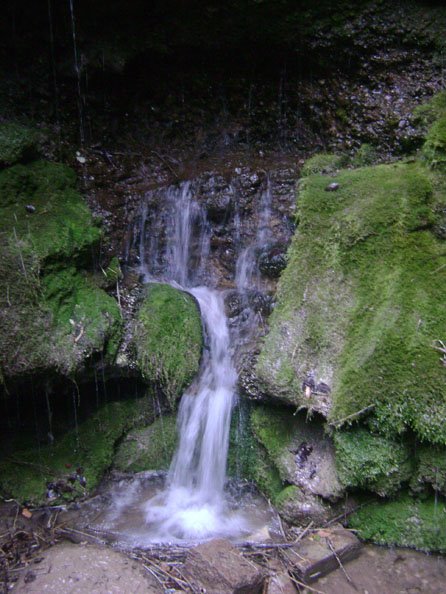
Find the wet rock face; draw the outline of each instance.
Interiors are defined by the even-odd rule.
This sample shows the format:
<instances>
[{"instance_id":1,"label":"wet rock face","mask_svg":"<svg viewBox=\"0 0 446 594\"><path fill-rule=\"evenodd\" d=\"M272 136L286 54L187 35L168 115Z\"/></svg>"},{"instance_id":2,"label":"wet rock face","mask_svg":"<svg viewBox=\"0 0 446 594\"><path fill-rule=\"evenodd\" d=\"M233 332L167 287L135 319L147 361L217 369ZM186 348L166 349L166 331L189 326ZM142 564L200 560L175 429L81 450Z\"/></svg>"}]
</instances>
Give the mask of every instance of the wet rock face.
<instances>
[{"instance_id":1,"label":"wet rock face","mask_svg":"<svg viewBox=\"0 0 446 594\"><path fill-rule=\"evenodd\" d=\"M274 287L274 281L279 275L285 264L285 252L294 230L293 214L295 206L295 184L297 169L293 167L274 169L270 172L248 167L236 167L222 174L218 171L208 171L191 180L188 186L191 202L197 210L196 222L191 230L191 258L187 264L191 268L202 268L198 275L191 280L192 284L203 283L223 287L232 287L236 282L237 262L244 249L253 245L253 265L260 276L256 282L263 291ZM141 264L141 246L144 246L146 262L155 274L161 273L168 265L168 246L167 219L175 214L167 215L166 192L172 192L167 187L146 193L142 201L143 206L135 212L128 254L128 265ZM198 262L205 240L209 247L203 263ZM155 257L156 263L149 263Z\"/></svg>"},{"instance_id":2,"label":"wet rock face","mask_svg":"<svg viewBox=\"0 0 446 594\"><path fill-rule=\"evenodd\" d=\"M259 269L262 274L270 278L278 278L286 266L286 250L287 246L283 244L273 244L261 249L258 257Z\"/></svg>"}]
</instances>

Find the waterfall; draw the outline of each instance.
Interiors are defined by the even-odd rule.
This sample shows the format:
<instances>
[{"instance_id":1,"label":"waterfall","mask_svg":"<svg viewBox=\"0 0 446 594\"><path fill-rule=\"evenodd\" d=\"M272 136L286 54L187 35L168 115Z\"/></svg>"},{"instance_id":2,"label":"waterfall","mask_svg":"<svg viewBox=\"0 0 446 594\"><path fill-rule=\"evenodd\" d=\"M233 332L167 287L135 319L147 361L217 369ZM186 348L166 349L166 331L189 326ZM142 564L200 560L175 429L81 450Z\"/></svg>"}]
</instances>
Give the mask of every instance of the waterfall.
<instances>
[{"instance_id":1,"label":"waterfall","mask_svg":"<svg viewBox=\"0 0 446 594\"><path fill-rule=\"evenodd\" d=\"M204 354L199 376L191 388L182 395L178 417L179 443L170 467L166 489L149 500L145 505L146 521L154 540L198 539L216 535L236 536L246 529L243 515L229 511L224 495L231 415L236 389L237 375L231 358L229 334L222 293L204 286L190 286L203 277L209 245L209 234L205 216L200 206L194 199L189 184L185 183L178 188L171 187L166 191L161 222L148 219L148 209L144 205L141 218L140 265L145 278L152 280L157 277L165 281L173 282L193 295L199 304L208 339L208 348ZM145 237L149 238L149 246L156 249L150 254L145 253Z\"/></svg>"},{"instance_id":2,"label":"waterfall","mask_svg":"<svg viewBox=\"0 0 446 594\"><path fill-rule=\"evenodd\" d=\"M237 288L242 293L249 289L260 289L260 278L257 261L257 256L258 250L266 244L270 238L269 222L271 217L271 208L272 196L269 178L267 180L266 187L262 193L259 208L259 216L255 240L241 251L236 263L236 269L235 280Z\"/></svg>"}]
</instances>

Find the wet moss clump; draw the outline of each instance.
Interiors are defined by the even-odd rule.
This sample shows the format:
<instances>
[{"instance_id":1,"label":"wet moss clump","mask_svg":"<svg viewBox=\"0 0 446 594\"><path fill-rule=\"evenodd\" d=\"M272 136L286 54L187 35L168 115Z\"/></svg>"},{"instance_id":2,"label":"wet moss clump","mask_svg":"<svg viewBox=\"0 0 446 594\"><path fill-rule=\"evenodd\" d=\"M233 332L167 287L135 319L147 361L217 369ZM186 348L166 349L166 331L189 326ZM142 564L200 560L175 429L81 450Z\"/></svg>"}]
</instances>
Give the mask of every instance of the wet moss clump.
<instances>
[{"instance_id":1,"label":"wet moss clump","mask_svg":"<svg viewBox=\"0 0 446 594\"><path fill-rule=\"evenodd\" d=\"M14 122L0 124L0 166L10 166L27 159L35 155L37 151L36 144L37 146L38 136L36 131L30 128L26 127Z\"/></svg>"},{"instance_id":2,"label":"wet moss clump","mask_svg":"<svg viewBox=\"0 0 446 594\"><path fill-rule=\"evenodd\" d=\"M173 410L176 401L198 373L203 345L202 325L198 306L192 296L169 285L159 284L150 284L138 314L135 328L134 341L137 363L142 375L147 382L159 387L167 398Z\"/></svg>"},{"instance_id":3,"label":"wet moss clump","mask_svg":"<svg viewBox=\"0 0 446 594\"><path fill-rule=\"evenodd\" d=\"M55 439L52 445L37 443L35 436L15 435L13 444L7 444L10 452L0 460L0 495L5 498L13 498L23 503L38 505L48 502L47 492L52 491L51 495L57 497L52 503L62 500L72 500L92 493L106 470L111 466L116 443L121 436L132 427L145 421L150 412L147 399L112 402L105 405L85 421ZM79 481L83 477L85 481Z\"/></svg>"},{"instance_id":4,"label":"wet moss clump","mask_svg":"<svg viewBox=\"0 0 446 594\"><path fill-rule=\"evenodd\" d=\"M121 318L117 302L97 286L89 272L92 257L102 234L82 197L76 189L76 175L69 167L55 163L38 161L23 165L16 165L0 172L0 234L3 256L0 262L0 270L2 289L0 293L0 321L1 327L0 352L4 377L50 371L70 375L93 353L105 350L112 359L120 340Z\"/></svg>"},{"instance_id":5,"label":"wet moss clump","mask_svg":"<svg viewBox=\"0 0 446 594\"><path fill-rule=\"evenodd\" d=\"M426 485L431 486L436 492L446 496L446 448L444 447L422 444L417 447L416 456L417 454L417 469L410 484L412 491L426 491Z\"/></svg>"},{"instance_id":6,"label":"wet moss clump","mask_svg":"<svg viewBox=\"0 0 446 594\"><path fill-rule=\"evenodd\" d=\"M113 462L113 467L118 470L125 472L138 472L148 470L167 470L172 460L175 451L177 440L176 417L173 415L164 415L157 419L150 425L144 428L131 430L121 442L118 447Z\"/></svg>"},{"instance_id":7,"label":"wet moss clump","mask_svg":"<svg viewBox=\"0 0 446 594\"><path fill-rule=\"evenodd\" d=\"M376 502L365 506L350 516L349 527L357 530L360 537L378 544L413 547L420 550L446 552L446 502L442 498L437 499L432 496L425 499L418 499L404 493L398 499L382 502Z\"/></svg>"},{"instance_id":8,"label":"wet moss clump","mask_svg":"<svg viewBox=\"0 0 446 594\"><path fill-rule=\"evenodd\" d=\"M254 482L261 492L273 502L283 488L282 480L278 470L268 453L255 434L252 417L253 411L250 405L242 401L239 406L233 414L232 419L228 457L228 468L227 472L229 476Z\"/></svg>"},{"instance_id":9,"label":"wet moss clump","mask_svg":"<svg viewBox=\"0 0 446 594\"><path fill-rule=\"evenodd\" d=\"M389 439L382 436L372 434L366 428L354 428L349 431L339 431L334 434L334 439L336 451L336 465L339 478L344 485L374 492L381 496L388 496L396 493L403 483L408 482L414 469L413 456L408 444L402 440Z\"/></svg>"}]
</instances>

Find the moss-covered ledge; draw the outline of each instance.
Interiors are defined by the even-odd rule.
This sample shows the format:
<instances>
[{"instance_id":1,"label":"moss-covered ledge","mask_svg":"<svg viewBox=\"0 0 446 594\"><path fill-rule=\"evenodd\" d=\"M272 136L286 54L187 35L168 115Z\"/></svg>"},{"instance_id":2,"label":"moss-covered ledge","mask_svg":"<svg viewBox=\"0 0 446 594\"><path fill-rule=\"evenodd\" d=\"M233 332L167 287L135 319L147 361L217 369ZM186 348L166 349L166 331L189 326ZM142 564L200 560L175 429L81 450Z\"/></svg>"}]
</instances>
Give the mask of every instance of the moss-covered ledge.
<instances>
[{"instance_id":1,"label":"moss-covered ledge","mask_svg":"<svg viewBox=\"0 0 446 594\"><path fill-rule=\"evenodd\" d=\"M174 409L176 401L198 373L203 345L203 337L201 319L198 305L192 296L167 284L152 283L147 286L146 293L138 313L135 325L133 342L136 352L136 361L141 374L148 383L158 387L167 398L172 409Z\"/></svg>"},{"instance_id":2,"label":"moss-covered ledge","mask_svg":"<svg viewBox=\"0 0 446 594\"><path fill-rule=\"evenodd\" d=\"M422 438L438 443L446 443L446 392L444 373L432 344L443 335L446 322L444 303L444 273L437 270L445 261L444 243L432 233L435 197L431 174L420 164L412 162L340 171L334 181L339 185L335 191L326 191L333 178L317 175L304 179L298 199L299 225L289 253L289 263L280 281L277 306L271 317L271 327L259 358L257 373L266 392L293 405L323 412L335 425L370 408L369 422L381 432L400 433L409 427Z\"/></svg>"},{"instance_id":3,"label":"moss-covered ledge","mask_svg":"<svg viewBox=\"0 0 446 594\"><path fill-rule=\"evenodd\" d=\"M44 161L35 161L25 165L17 164L0 171L0 239L2 250L0 265L1 286L0 297L0 364L4 378L47 372L54 372L72 376L93 353L103 352L113 358L120 340L121 316L116 300L98 287L90 271L92 258L101 236L101 231L76 187L76 175L71 169L61 164Z\"/></svg>"}]
</instances>

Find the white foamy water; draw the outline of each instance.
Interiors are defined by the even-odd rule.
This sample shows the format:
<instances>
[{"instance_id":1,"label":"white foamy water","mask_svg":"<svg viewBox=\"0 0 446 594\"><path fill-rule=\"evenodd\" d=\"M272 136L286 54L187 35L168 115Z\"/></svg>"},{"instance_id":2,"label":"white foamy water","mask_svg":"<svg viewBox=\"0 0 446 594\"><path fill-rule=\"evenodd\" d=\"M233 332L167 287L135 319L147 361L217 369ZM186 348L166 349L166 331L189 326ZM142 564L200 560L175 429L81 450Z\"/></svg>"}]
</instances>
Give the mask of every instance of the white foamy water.
<instances>
[{"instance_id":1,"label":"white foamy water","mask_svg":"<svg viewBox=\"0 0 446 594\"><path fill-rule=\"evenodd\" d=\"M167 490L146 503L146 519L152 533L158 538L204 538L214 535L236 535L249 530L249 526L241 514L230 512L224 494L231 414L235 395L237 375L231 360L228 328L221 294L205 287L200 287L189 290L199 303L208 336L209 350L205 355L198 380L182 397L178 416L179 444L170 468Z\"/></svg>"}]
</instances>

